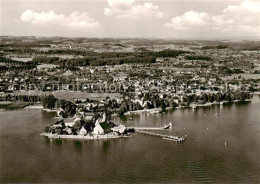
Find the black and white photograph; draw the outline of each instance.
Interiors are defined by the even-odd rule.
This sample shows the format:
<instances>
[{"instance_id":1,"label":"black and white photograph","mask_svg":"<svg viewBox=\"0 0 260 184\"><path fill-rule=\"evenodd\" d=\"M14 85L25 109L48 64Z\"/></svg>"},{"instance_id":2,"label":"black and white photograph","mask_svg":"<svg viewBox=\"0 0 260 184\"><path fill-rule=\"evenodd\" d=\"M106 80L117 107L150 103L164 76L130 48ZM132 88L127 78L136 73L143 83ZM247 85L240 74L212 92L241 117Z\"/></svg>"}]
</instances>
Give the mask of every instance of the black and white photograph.
<instances>
[{"instance_id":1,"label":"black and white photograph","mask_svg":"<svg viewBox=\"0 0 260 184\"><path fill-rule=\"evenodd\" d=\"M0 0L0 183L47 183L71 183L75 184L92 183L145 183L163 184L170 183L260 183L260 0Z\"/></svg>"}]
</instances>

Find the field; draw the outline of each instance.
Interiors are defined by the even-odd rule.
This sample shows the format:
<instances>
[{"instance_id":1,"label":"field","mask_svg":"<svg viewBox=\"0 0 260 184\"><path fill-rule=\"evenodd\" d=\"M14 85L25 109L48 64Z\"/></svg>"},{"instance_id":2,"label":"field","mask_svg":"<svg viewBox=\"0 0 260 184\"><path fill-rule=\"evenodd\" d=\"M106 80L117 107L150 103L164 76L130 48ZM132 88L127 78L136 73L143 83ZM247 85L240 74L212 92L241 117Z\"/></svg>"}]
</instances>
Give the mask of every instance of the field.
<instances>
[{"instance_id":1,"label":"field","mask_svg":"<svg viewBox=\"0 0 260 184\"><path fill-rule=\"evenodd\" d=\"M82 92L64 91L58 91L53 93L56 97L56 98L62 99L66 99L71 101L75 99L86 99L86 98L94 100L99 100L106 99L106 97L110 97L112 99L119 98L121 95L117 93L86 93Z\"/></svg>"},{"instance_id":2,"label":"field","mask_svg":"<svg viewBox=\"0 0 260 184\"><path fill-rule=\"evenodd\" d=\"M93 100L99 100L106 99L106 97L110 97L111 99L120 98L121 96L120 94L116 93L87 93L79 91L67 91L63 90L63 91L48 92L32 91L25 91L12 93L12 94L21 95L33 95L31 96L38 95L46 95L53 94L56 98L61 99L65 99L70 101L74 101L74 99L85 99L87 98Z\"/></svg>"},{"instance_id":3,"label":"field","mask_svg":"<svg viewBox=\"0 0 260 184\"><path fill-rule=\"evenodd\" d=\"M21 109L27 106L28 105L30 104L27 102L12 102L14 103L10 102L5 102L7 103L0 103L0 109L11 110Z\"/></svg>"}]
</instances>

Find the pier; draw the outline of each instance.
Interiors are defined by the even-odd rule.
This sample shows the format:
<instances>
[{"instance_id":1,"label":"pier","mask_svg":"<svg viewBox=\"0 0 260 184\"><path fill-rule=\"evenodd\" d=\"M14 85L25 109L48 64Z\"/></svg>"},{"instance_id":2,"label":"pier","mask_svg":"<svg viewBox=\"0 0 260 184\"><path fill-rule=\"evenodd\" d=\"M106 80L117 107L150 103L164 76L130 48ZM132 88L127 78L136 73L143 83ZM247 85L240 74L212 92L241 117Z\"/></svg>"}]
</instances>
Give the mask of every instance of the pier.
<instances>
[{"instance_id":1,"label":"pier","mask_svg":"<svg viewBox=\"0 0 260 184\"><path fill-rule=\"evenodd\" d=\"M183 137L168 135L161 134L157 133L149 132L140 130L136 130L136 132L148 135L156 136L161 137L164 139L171 140L178 142L184 142L185 140L185 138Z\"/></svg>"},{"instance_id":2,"label":"pier","mask_svg":"<svg viewBox=\"0 0 260 184\"><path fill-rule=\"evenodd\" d=\"M161 127L127 127L128 129L143 130L162 130L169 129L172 125L172 123L169 123L168 125Z\"/></svg>"}]
</instances>

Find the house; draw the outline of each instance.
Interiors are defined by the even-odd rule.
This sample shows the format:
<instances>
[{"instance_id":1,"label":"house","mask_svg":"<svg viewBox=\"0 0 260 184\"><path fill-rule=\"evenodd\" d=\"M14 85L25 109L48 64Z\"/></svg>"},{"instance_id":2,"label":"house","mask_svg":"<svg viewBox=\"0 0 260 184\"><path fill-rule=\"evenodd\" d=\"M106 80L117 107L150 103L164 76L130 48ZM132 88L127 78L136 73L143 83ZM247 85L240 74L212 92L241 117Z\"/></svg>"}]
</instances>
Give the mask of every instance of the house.
<instances>
[{"instance_id":1,"label":"house","mask_svg":"<svg viewBox=\"0 0 260 184\"><path fill-rule=\"evenodd\" d=\"M72 122L70 121L66 122L65 120L65 126L68 127L73 127L74 124L79 120L81 119L79 118L75 118Z\"/></svg>"},{"instance_id":2,"label":"house","mask_svg":"<svg viewBox=\"0 0 260 184\"><path fill-rule=\"evenodd\" d=\"M79 132L79 135L85 135L87 132L87 130L83 127L82 127Z\"/></svg>"},{"instance_id":3,"label":"house","mask_svg":"<svg viewBox=\"0 0 260 184\"><path fill-rule=\"evenodd\" d=\"M99 118L96 122L95 127L93 131L93 134L104 134L109 133L111 132L111 128L110 124L106 122L101 122L101 124Z\"/></svg>"},{"instance_id":4,"label":"house","mask_svg":"<svg viewBox=\"0 0 260 184\"><path fill-rule=\"evenodd\" d=\"M104 131L99 122L97 122L93 131L93 134L99 135L100 134L104 134Z\"/></svg>"},{"instance_id":5,"label":"house","mask_svg":"<svg viewBox=\"0 0 260 184\"><path fill-rule=\"evenodd\" d=\"M125 132L126 128L124 125L120 124L119 126L111 128L112 131L118 133L122 134L123 133Z\"/></svg>"},{"instance_id":6,"label":"house","mask_svg":"<svg viewBox=\"0 0 260 184\"><path fill-rule=\"evenodd\" d=\"M72 129L68 127L66 127L65 130L68 134L72 134Z\"/></svg>"},{"instance_id":7,"label":"house","mask_svg":"<svg viewBox=\"0 0 260 184\"><path fill-rule=\"evenodd\" d=\"M53 127L55 128L62 127L62 125L60 124L54 124Z\"/></svg>"},{"instance_id":8,"label":"house","mask_svg":"<svg viewBox=\"0 0 260 184\"><path fill-rule=\"evenodd\" d=\"M93 116L89 115L87 115L83 118L86 120L92 120L93 118Z\"/></svg>"}]
</instances>

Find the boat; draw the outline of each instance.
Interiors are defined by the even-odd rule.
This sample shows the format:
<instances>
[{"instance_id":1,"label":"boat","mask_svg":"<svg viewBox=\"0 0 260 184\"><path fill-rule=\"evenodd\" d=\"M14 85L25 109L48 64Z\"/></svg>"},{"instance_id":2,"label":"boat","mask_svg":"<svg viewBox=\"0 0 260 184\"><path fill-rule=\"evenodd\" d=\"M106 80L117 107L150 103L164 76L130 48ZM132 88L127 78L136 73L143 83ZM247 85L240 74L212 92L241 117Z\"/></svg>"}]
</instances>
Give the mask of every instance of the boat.
<instances>
[{"instance_id":1,"label":"boat","mask_svg":"<svg viewBox=\"0 0 260 184\"><path fill-rule=\"evenodd\" d=\"M157 110L152 110L154 111L149 111L150 114L157 114L161 112Z\"/></svg>"},{"instance_id":2,"label":"boat","mask_svg":"<svg viewBox=\"0 0 260 184\"><path fill-rule=\"evenodd\" d=\"M195 109L198 107L195 105L193 105L192 108Z\"/></svg>"},{"instance_id":3,"label":"boat","mask_svg":"<svg viewBox=\"0 0 260 184\"><path fill-rule=\"evenodd\" d=\"M151 109L147 110L148 115L149 113L152 114L158 114L162 112L163 111L159 108L160 109Z\"/></svg>"},{"instance_id":4,"label":"boat","mask_svg":"<svg viewBox=\"0 0 260 184\"><path fill-rule=\"evenodd\" d=\"M164 126L163 129L167 129L171 127L172 125L171 121L169 124Z\"/></svg>"}]
</instances>

